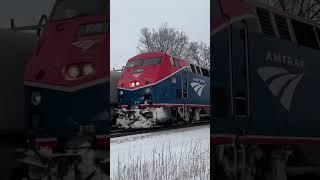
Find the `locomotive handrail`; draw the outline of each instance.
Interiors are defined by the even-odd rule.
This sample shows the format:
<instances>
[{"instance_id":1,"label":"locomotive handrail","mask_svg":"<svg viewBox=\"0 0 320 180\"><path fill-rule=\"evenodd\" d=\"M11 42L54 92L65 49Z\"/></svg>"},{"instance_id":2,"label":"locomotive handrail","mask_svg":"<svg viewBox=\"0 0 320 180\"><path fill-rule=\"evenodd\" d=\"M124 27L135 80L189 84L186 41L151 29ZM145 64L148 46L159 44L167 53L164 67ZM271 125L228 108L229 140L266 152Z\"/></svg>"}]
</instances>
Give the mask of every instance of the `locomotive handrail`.
<instances>
[{"instance_id":1,"label":"locomotive handrail","mask_svg":"<svg viewBox=\"0 0 320 180\"><path fill-rule=\"evenodd\" d=\"M246 76L246 80L247 96L247 114L250 118L251 116L251 104L250 93L250 78L249 63L249 59L248 36L248 26L246 22L244 21L241 22L244 24L245 36L245 60Z\"/></svg>"},{"instance_id":2,"label":"locomotive handrail","mask_svg":"<svg viewBox=\"0 0 320 180\"><path fill-rule=\"evenodd\" d=\"M37 25L24 26L18 27L15 26L15 21L12 17L12 19L10 19L10 29L16 31L34 30L38 31L37 32L38 37L39 36L43 27L44 27L48 20L48 19L47 15L43 14L40 19ZM44 24L42 23L45 22Z\"/></svg>"},{"instance_id":3,"label":"locomotive handrail","mask_svg":"<svg viewBox=\"0 0 320 180\"><path fill-rule=\"evenodd\" d=\"M234 110L233 93L233 80L232 63L232 55L233 57L232 50L232 31L231 26L229 26L228 31L228 37L229 35L228 39L229 47L228 46L229 50L229 54L227 55L229 55L228 59L229 67L228 66L229 70L229 74L230 78L229 76L230 86L230 106L231 116L234 116Z\"/></svg>"}]
</instances>

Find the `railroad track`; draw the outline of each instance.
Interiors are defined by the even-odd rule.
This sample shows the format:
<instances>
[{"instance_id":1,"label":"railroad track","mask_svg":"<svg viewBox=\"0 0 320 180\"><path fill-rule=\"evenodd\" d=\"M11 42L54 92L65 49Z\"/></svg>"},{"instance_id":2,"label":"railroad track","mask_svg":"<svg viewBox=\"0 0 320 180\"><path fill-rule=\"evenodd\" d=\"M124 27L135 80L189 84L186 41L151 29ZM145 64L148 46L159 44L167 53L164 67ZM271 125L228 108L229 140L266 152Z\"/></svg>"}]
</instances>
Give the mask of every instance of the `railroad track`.
<instances>
[{"instance_id":1,"label":"railroad track","mask_svg":"<svg viewBox=\"0 0 320 180\"><path fill-rule=\"evenodd\" d=\"M110 134L110 138L113 138L126 136L140 134L148 133L153 132L170 130L174 129L178 129L192 127L200 126L209 124L209 121L199 121L201 122L197 122L190 124L174 124L168 127L163 127L161 126L148 129L115 129L111 130Z\"/></svg>"}]
</instances>

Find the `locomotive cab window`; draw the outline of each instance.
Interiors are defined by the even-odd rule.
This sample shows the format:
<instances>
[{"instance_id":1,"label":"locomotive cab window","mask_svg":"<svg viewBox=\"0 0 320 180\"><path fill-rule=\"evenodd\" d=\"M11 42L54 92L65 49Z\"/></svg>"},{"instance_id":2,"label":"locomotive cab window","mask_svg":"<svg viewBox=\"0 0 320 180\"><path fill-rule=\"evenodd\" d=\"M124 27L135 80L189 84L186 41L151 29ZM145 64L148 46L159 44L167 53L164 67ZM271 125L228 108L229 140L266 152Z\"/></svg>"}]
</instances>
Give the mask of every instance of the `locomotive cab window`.
<instances>
[{"instance_id":1,"label":"locomotive cab window","mask_svg":"<svg viewBox=\"0 0 320 180\"><path fill-rule=\"evenodd\" d=\"M55 21L67 19L78 17L87 16L96 16L105 15L107 11L108 5L107 1L103 0L101 0L81 1L81 3L80 4L78 0L58 0L51 14L50 21Z\"/></svg>"},{"instance_id":2,"label":"locomotive cab window","mask_svg":"<svg viewBox=\"0 0 320 180\"><path fill-rule=\"evenodd\" d=\"M174 61L174 66L177 67L181 67L180 64L179 60L175 58L174 57L173 63Z\"/></svg>"},{"instance_id":3,"label":"locomotive cab window","mask_svg":"<svg viewBox=\"0 0 320 180\"><path fill-rule=\"evenodd\" d=\"M170 57L170 62L171 66L174 66L174 62L173 57Z\"/></svg>"},{"instance_id":4,"label":"locomotive cab window","mask_svg":"<svg viewBox=\"0 0 320 180\"><path fill-rule=\"evenodd\" d=\"M129 68L143 66L153 65L157 65L161 63L161 58L151 58L149 59L138 60L130 61L128 62L126 67Z\"/></svg>"},{"instance_id":5,"label":"locomotive cab window","mask_svg":"<svg viewBox=\"0 0 320 180\"><path fill-rule=\"evenodd\" d=\"M151 58L153 59L148 59L144 60L143 66L152 65L160 64L161 63L161 59L159 58Z\"/></svg>"}]
</instances>

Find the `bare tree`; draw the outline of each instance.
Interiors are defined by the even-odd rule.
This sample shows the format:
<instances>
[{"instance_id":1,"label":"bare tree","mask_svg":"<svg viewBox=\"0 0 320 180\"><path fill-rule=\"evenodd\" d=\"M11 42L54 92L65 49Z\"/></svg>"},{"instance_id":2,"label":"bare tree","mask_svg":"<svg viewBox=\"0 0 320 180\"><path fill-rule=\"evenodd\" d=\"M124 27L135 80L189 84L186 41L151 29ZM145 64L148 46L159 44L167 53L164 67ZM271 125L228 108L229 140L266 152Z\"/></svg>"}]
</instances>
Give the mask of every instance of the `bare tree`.
<instances>
[{"instance_id":1,"label":"bare tree","mask_svg":"<svg viewBox=\"0 0 320 180\"><path fill-rule=\"evenodd\" d=\"M200 43L196 42L190 42L187 34L182 31L177 30L173 28L169 28L167 24L163 24L157 29L142 28L140 32L140 37L138 42L138 46L137 48L140 53L151 52L164 52L176 57L187 59L196 64L207 67L210 67L210 58L209 47L205 43L201 42Z\"/></svg>"},{"instance_id":2,"label":"bare tree","mask_svg":"<svg viewBox=\"0 0 320 180\"><path fill-rule=\"evenodd\" d=\"M202 42L201 42L199 46L199 53L201 61L199 62L200 64L201 65L205 67L210 68L210 47L206 44Z\"/></svg>"},{"instance_id":3,"label":"bare tree","mask_svg":"<svg viewBox=\"0 0 320 180\"><path fill-rule=\"evenodd\" d=\"M151 29L144 27L146 28L141 29L141 33L138 46L137 49L141 52L162 52L169 53L174 56L181 56L188 48L189 43L189 39L187 35L183 32L177 30L173 28L169 28L167 24L164 24L159 27L159 29L155 29L149 30Z\"/></svg>"},{"instance_id":4,"label":"bare tree","mask_svg":"<svg viewBox=\"0 0 320 180\"><path fill-rule=\"evenodd\" d=\"M282 10L292 15L302 17L313 21L318 22L320 21L320 0L257 0L263 3L267 4L271 6Z\"/></svg>"},{"instance_id":5,"label":"bare tree","mask_svg":"<svg viewBox=\"0 0 320 180\"><path fill-rule=\"evenodd\" d=\"M184 54L184 58L190 59L190 61L201 66L210 68L210 47L205 44L206 43L200 42L201 43L195 42L190 42L189 44L188 51L187 49L185 56Z\"/></svg>"}]
</instances>

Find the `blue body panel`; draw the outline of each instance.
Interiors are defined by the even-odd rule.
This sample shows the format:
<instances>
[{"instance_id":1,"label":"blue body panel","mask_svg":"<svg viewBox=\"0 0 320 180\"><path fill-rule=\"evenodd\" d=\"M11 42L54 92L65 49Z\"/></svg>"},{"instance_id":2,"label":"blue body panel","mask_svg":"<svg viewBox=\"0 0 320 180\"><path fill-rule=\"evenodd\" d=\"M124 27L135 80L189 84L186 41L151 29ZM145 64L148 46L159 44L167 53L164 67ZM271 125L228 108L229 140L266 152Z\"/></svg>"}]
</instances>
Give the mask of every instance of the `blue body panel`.
<instances>
[{"instance_id":1,"label":"blue body panel","mask_svg":"<svg viewBox=\"0 0 320 180\"><path fill-rule=\"evenodd\" d=\"M30 135L38 137L61 137L66 138L78 136L80 132L80 125L91 125L95 127L95 135L102 135L107 133L109 120L108 115L109 87L108 83L103 83L77 91L71 92L66 92L43 88L25 86L26 122ZM31 101L32 92L39 92L42 97L42 101L38 106L34 106ZM34 116L39 116L40 122L38 128L34 127Z\"/></svg>"},{"instance_id":2,"label":"blue body panel","mask_svg":"<svg viewBox=\"0 0 320 180\"><path fill-rule=\"evenodd\" d=\"M243 36L239 35L242 31L237 28L232 28L230 34L228 27L212 36L211 42L213 58L211 83L213 84L212 93L213 109L212 107L211 130L211 134L230 134L260 136L287 137L320 137L319 126L320 113L318 106L320 99L320 75L319 71L320 63L320 52L314 49L297 45L289 41L277 39L253 32L250 32L248 38L248 69L246 69L245 49ZM235 100L238 96L243 97L249 104L249 112L246 108L246 103L239 103ZM237 116L237 105L244 109L242 116ZM228 48L232 46L232 51ZM247 92L249 92L249 97L247 97ZM230 66L232 70L230 73Z\"/></svg>"},{"instance_id":3,"label":"blue body panel","mask_svg":"<svg viewBox=\"0 0 320 180\"><path fill-rule=\"evenodd\" d=\"M119 103L122 105L126 105L131 106L135 104L144 104L144 96L147 89L151 89L152 103L155 104L166 104L171 105L175 104L184 105L186 104L191 105L199 105L210 106L210 82L209 77L207 77L192 73L188 69L184 68L176 73L161 81L153 85L132 90L119 89L119 95L121 90L123 94L119 96ZM197 83L200 85L204 86L198 94L195 89L191 85L191 83ZM186 95L184 98L184 94Z\"/></svg>"},{"instance_id":4,"label":"blue body panel","mask_svg":"<svg viewBox=\"0 0 320 180\"><path fill-rule=\"evenodd\" d=\"M257 134L283 136L314 137L320 137L319 128L320 113L318 109L318 105L320 101L320 77L318 67L320 67L320 52L311 48L303 47L299 47L286 41L271 39L264 37L252 37L251 47L255 50L251 53L252 61L250 61L251 75L250 79L252 90L252 95L251 106L253 111L251 118L260 121L252 121L251 127L248 127L248 132L252 134ZM272 70L272 76L265 73L271 73ZM268 79L263 78L268 75Z\"/></svg>"}]
</instances>

